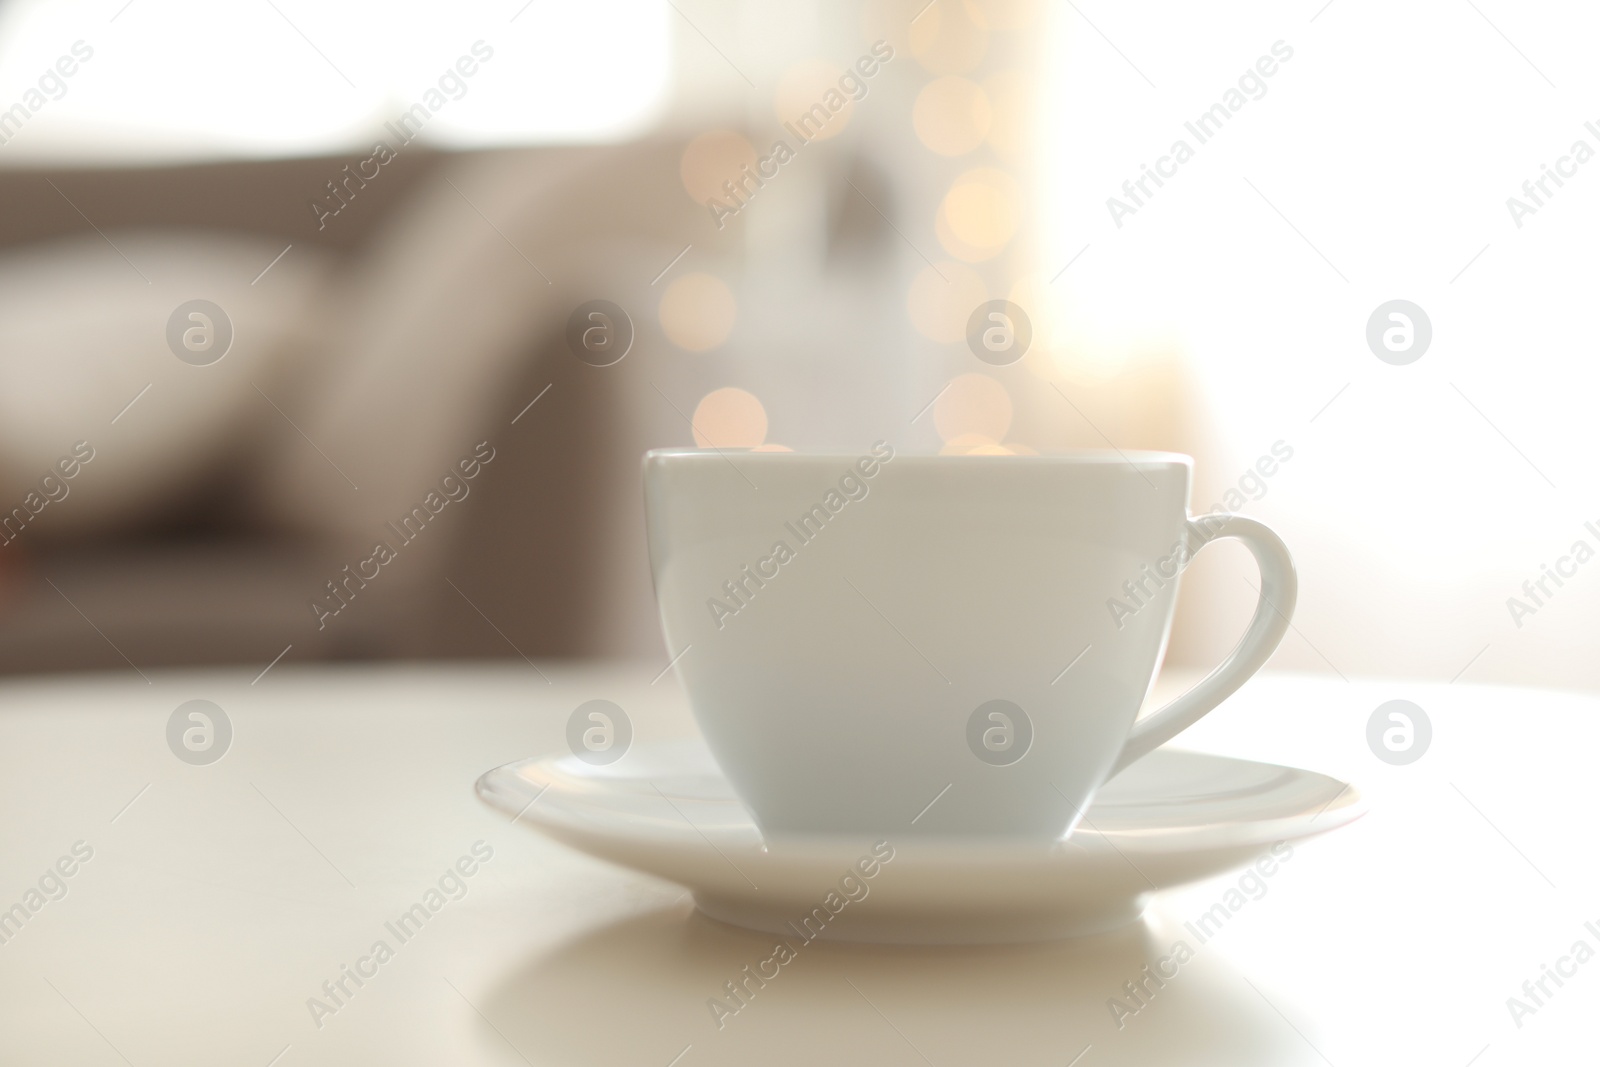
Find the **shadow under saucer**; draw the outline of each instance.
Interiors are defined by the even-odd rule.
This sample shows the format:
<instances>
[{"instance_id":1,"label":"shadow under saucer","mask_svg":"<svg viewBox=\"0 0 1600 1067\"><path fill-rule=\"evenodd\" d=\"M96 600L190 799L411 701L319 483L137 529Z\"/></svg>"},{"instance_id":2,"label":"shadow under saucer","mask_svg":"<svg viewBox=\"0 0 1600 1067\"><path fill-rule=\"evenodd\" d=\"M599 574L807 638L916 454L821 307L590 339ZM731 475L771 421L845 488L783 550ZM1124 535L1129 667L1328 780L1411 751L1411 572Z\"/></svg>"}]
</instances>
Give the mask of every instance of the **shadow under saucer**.
<instances>
[{"instance_id":1,"label":"shadow under saucer","mask_svg":"<svg viewBox=\"0 0 1600 1067\"><path fill-rule=\"evenodd\" d=\"M542 1062L580 1064L712 1064L814 1065L822 1063L1069 1064L1092 1046L1082 1065L1287 1065L1316 1057L1214 946L1202 947L1158 915L1109 932L1065 941L1014 945L917 947L829 942L759 933L709 919L686 903L617 922L582 935L492 981L482 1011L496 1022L499 1038L483 1023L486 1043L508 1040L521 1050L540 1050Z\"/></svg>"}]
</instances>

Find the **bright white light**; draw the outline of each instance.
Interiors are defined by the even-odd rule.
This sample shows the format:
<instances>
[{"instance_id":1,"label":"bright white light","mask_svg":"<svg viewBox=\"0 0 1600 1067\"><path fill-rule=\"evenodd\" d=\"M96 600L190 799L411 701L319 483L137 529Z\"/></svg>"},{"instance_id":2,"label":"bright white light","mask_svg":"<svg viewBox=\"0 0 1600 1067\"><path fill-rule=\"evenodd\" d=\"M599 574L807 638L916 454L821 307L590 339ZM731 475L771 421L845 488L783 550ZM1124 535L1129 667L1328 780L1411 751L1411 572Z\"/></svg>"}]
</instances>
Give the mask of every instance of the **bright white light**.
<instances>
[{"instance_id":1,"label":"bright white light","mask_svg":"<svg viewBox=\"0 0 1600 1067\"><path fill-rule=\"evenodd\" d=\"M0 112L22 104L20 128L0 128L0 159L149 162L345 151L368 147L385 124L428 98L442 105L431 110L421 140L447 146L620 140L647 126L665 97L670 71L667 8L656 0L597 0L577 5L512 2L450 7L413 1L380 4L367 0L244 0L222 4L189 0L17 0L0 9ZM49 73L79 43L93 54L65 78Z\"/></svg>"},{"instance_id":2,"label":"bright white light","mask_svg":"<svg viewBox=\"0 0 1600 1067\"><path fill-rule=\"evenodd\" d=\"M1113 369L1152 349L1204 391L1191 405L1218 440L1199 471L1221 485L1279 438L1297 450L1269 495L1248 507L1281 528L1302 565L1300 612L1283 660L1311 669L1452 675L1480 649L1491 646L1473 675L1552 684L1596 684L1592 661L1552 650L1560 641L1595 640L1600 575L1573 579L1537 626L1516 627L1505 601L1599 522L1593 492L1594 412L1600 367L1592 357L1592 294L1600 278L1589 235L1600 222L1600 162L1547 186L1536 214L1518 219L1506 204L1582 141L1600 151L1600 130L1590 129L1593 68L1582 48L1600 26L1593 8L1505 9L1493 27L1474 9L1390 8L1380 33L1369 19L1339 17L1337 4L1315 20L1260 1L1130 7L1097 0L1054 8L1040 129L1046 279L1082 254L1048 289L1076 344ZM1379 305L1398 298L1418 303L1432 319L1432 347L1413 365L1390 366L1368 349L1365 323ZM1232 95L1227 116L1204 138L1192 125ZM1417 38L1431 42L1425 62L1413 50ZM1180 139L1193 153L1175 160Z\"/></svg>"}]
</instances>

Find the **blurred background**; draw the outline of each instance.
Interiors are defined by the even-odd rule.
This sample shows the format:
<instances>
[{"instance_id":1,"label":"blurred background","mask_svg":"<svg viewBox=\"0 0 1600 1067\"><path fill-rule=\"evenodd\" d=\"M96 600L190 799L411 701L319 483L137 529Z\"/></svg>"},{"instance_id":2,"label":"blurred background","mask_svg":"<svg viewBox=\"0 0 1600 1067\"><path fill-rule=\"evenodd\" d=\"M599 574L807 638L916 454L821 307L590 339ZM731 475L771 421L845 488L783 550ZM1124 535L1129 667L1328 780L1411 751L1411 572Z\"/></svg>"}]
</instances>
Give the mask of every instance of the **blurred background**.
<instances>
[{"instance_id":1,"label":"blurred background","mask_svg":"<svg viewBox=\"0 0 1600 1067\"><path fill-rule=\"evenodd\" d=\"M0 1L0 600L0 671L52 671L385 658L665 656L658 634L643 539L639 454L651 446L859 450L881 437L905 452L1048 452L1071 448L1169 448L1196 456L1195 511L1222 505L1269 521L1291 544L1302 572L1301 606L1275 666L1329 674L1594 688L1600 684L1600 565L1574 556L1577 541L1600 549L1589 293L1600 178L1571 163L1535 202L1522 190L1591 133L1582 13L1424 3L1390 12L1391 34L1341 16L1358 0L1208 5L972 0L759 3L754 0L519 0L451 5L318 0ZM1223 543L1189 570L1168 662L1203 667L1227 653L1255 602L1247 553ZM1379 358L1368 323L1391 300L1413 303L1410 363ZM998 359L970 341L975 311L1002 299L1027 323Z\"/></svg>"}]
</instances>

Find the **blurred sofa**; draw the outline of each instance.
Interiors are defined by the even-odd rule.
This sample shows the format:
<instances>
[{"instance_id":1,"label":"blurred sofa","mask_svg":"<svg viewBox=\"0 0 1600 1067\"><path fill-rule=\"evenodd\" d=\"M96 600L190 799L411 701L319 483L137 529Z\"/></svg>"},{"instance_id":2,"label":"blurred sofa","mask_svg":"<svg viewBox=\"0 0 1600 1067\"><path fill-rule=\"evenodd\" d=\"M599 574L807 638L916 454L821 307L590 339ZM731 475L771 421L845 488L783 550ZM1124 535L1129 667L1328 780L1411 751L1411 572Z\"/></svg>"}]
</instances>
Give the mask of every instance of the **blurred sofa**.
<instances>
[{"instance_id":1,"label":"blurred sofa","mask_svg":"<svg viewBox=\"0 0 1600 1067\"><path fill-rule=\"evenodd\" d=\"M632 417L615 378L574 359L564 344L569 309L596 296L647 307L652 276L692 239L704 258L731 255L678 184L679 144L666 143L446 154L407 149L330 219L309 206L348 161L320 158L101 171L0 169L0 289L0 508L18 512L0 548L0 671L141 670L177 664L232 663L259 670L287 648L286 660L410 656L566 656L639 649L653 634L643 553L630 551L638 506L627 471L673 416ZM228 353L208 366L177 359L168 338L171 313L194 297L223 307L234 333ZM94 452L69 480L51 471L80 442ZM418 508L433 521L409 542L394 525ZM386 540L395 557L374 571L373 548ZM468 480L462 459L492 452Z\"/></svg>"}]
</instances>

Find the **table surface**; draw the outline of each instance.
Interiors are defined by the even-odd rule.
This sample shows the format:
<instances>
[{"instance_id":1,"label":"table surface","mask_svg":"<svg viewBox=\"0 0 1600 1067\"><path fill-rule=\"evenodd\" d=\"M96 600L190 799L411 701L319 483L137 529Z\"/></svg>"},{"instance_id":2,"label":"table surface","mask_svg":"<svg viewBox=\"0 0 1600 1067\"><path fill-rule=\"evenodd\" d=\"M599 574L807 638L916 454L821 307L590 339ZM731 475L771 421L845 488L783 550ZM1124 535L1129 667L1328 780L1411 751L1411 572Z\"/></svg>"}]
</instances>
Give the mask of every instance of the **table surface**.
<instances>
[{"instance_id":1,"label":"table surface","mask_svg":"<svg viewBox=\"0 0 1600 1067\"><path fill-rule=\"evenodd\" d=\"M1315 768L1356 783L1372 810L1354 825L1299 846L1270 878L1241 887L1236 874L1162 894L1138 926L1085 941L1006 947L920 948L812 944L719 1029L707 1004L745 966L768 958L774 940L697 917L683 890L579 855L482 806L471 784L488 767L563 750L565 719L580 702L604 696L629 711L637 745L693 732L682 694L656 664L291 669L156 673L25 680L0 684L0 910L21 904L27 919L0 930L0 1063L61 1065L542 1064L1077 1064L1436 1064L1591 1063L1600 968L1600 903L1592 824L1600 705L1591 696L1539 691L1263 675L1181 739L1186 747ZM1413 700L1433 723L1427 754L1405 767L1384 764L1366 746L1367 720L1382 701ZM215 701L234 728L227 754L209 766L184 763L167 747L168 718L190 699ZM1141 1007L1122 988L1182 940L1191 957ZM443 880L449 896L428 923L401 941L387 926ZM1232 918L1202 943L1184 926L1226 897ZM359 964L371 976L332 999L323 988Z\"/></svg>"}]
</instances>

